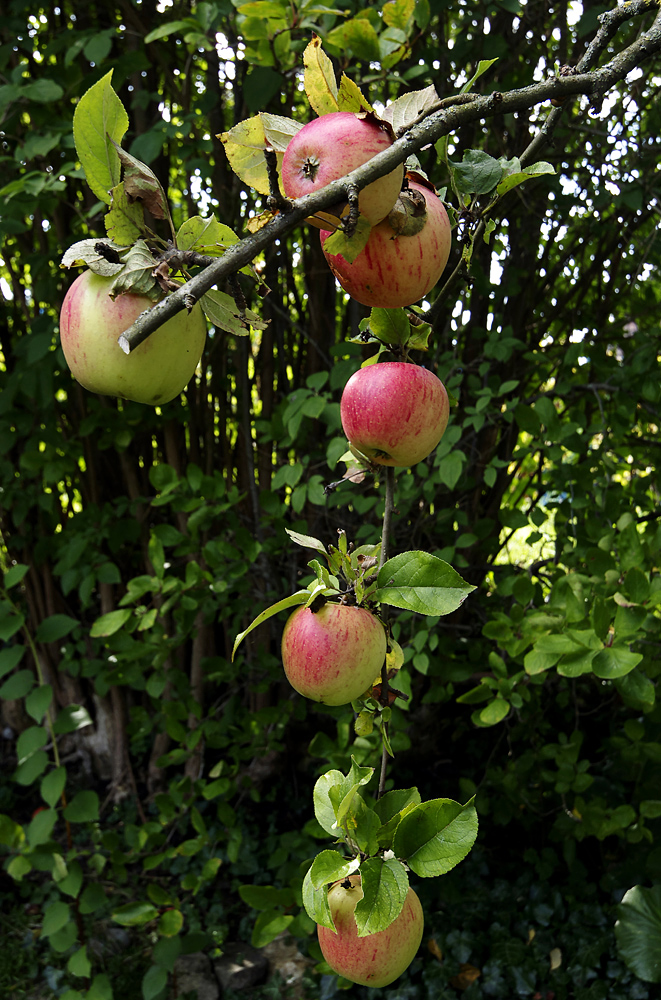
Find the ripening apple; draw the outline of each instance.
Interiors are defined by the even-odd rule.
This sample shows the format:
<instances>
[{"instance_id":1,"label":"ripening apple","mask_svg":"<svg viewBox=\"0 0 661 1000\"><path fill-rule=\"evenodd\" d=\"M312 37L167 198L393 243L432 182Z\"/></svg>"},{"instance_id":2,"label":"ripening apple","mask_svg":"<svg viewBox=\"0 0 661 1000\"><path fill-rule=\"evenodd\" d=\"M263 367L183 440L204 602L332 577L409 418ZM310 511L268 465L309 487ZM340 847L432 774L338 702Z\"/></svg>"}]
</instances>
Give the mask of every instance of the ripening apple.
<instances>
[{"instance_id":1,"label":"ripening apple","mask_svg":"<svg viewBox=\"0 0 661 1000\"><path fill-rule=\"evenodd\" d=\"M118 339L144 311L155 306L153 300L143 295L123 293L112 299L109 294L113 279L86 269L72 284L65 295L60 315L60 338L67 364L77 381L90 391L119 397L156 406L168 402L184 389L192 377L202 354L206 336L206 321L198 303L189 314L184 310L169 319L127 356L118 345Z\"/></svg>"},{"instance_id":2,"label":"ripening apple","mask_svg":"<svg viewBox=\"0 0 661 1000\"><path fill-rule=\"evenodd\" d=\"M424 919L423 911L417 894L410 887L401 913L386 929L363 937L359 937L354 916L355 907L363 895L360 873L354 873L344 880L333 885L328 892L328 900L336 931L318 925L318 940L325 960L337 974L357 984L378 988L388 985L398 978L412 962L419 948L423 933Z\"/></svg>"},{"instance_id":3,"label":"ripening apple","mask_svg":"<svg viewBox=\"0 0 661 1000\"><path fill-rule=\"evenodd\" d=\"M409 189L422 195L426 203L426 220L417 232L407 235L392 226L391 218L386 218L371 230L367 243L351 264L340 254L326 252L324 244L330 232L321 230L320 237L326 260L342 288L363 305L393 308L408 306L420 300L436 285L446 267L451 247L451 225L443 203L431 189L413 180L409 180Z\"/></svg>"},{"instance_id":4,"label":"ripening apple","mask_svg":"<svg viewBox=\"0 0 661 1000\"><path fill-rule=\"evenodd\" d=\"M449 416L449 403L446 389L438 377L427 369L408 362L382 362L361 368L350 377L341 396L340 411L342 425L351 447L377 465L404 467L412 466L425 459L438 444L444 434Z\"/></svg>"},{"instance_id":5,"label":"ripening apple","mask_svg":"<svg viewBox=\"0 0 661 1000\"><path fill-rule=\"evenodd\" d=\"M282 162L282 181L285 194L290 198L296 199L317 190L346 175L392 144L392 136L371 117L364 118L349 112L333 112L322 116L308 123L294 135L287 145ZM404 168L401 164L391 172L363 188L359 194L359 211L373 227L388 215L398 198L404 175Z\"/></svg>"},{"instance_id":6,"label":"ripening apple","mask_svg":"<svg viewBox=\"0 0 661 1000\"><path fill-rule=\"evenodd\" d=\"M312 700L334 706L347 704L361 696L379 676L386 656L387 642L384 627L372 613L361 607L327 602L317 612L303 606L296 609L285 624L282 640L282 659L287 678L296 691Z\"/></svg>"}]
</instances>

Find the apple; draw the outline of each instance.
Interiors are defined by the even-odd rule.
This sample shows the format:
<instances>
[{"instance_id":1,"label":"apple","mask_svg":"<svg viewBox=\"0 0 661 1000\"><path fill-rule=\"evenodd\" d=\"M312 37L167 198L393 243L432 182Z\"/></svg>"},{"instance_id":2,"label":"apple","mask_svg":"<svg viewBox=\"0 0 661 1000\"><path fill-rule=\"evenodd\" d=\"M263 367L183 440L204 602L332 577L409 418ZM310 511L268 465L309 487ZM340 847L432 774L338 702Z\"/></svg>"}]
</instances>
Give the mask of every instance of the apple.
<instances>
[{"instance_id":1,"label":"apple","mask_svg":"<svg viewBox=\"0 0 661 1000\"><path fill-rule=\"evenodd\" d=\"M333 181L345 176L380 152L390 147L392 139L388 131L378 125L375 117L361 117L351 112L332 112L311 121L298 131L288 143L282 161L282 182L285 193L289 198L296 199L324 187ZM392 209L399 195L405 169L400 165L390 173L367 185L359 194L359 211L372 226L382 221Z\"/></svg>"},{"instance_id":2,"label":"apple","mask_svg":"<svg viewBox=\"0 0 661 1000\"><path fill-rule=\"evenodd\" d=\"M153 300L143 295L123 293L112 299L109 294L113 279L87 270L78 276L66 293L60 313L60 338L67 364L77 381L90 391L154 405L166 403L179 394L192 378L202 353L206 336L206 322L199 304L189 313L182 311L168 320L127 356L118 345L118 339L144 311L154 306Z\"/></svg>"},{"instance_id":3,"label":"apple","mask_svg":"<svg viewBox=\"0 0 661 1000\"><path fill-rule=\"evenodd\" d=\"M444 434L449 416L449 403L446 389L438 377L427 369L409 362L382 362L361 368L350 377L342 394L340 408L342 426L352 449L369 459L372 464L402 467L412 466L425 459L438 444Z\"/></svg>"},{"instance_id":4,"label":"apple","mask_svg":"<svg viewBox=\"0 0 661 1000\"><path fill-rule=\"evenodd\" d=\"M405 235L393 222L393 217L386 218L372 229L366 244L351 264L340 254L324 253L328 264L343 289L363 305L387 308L396 308L410 305L420 300L436 285L446 266L451 248L451 225L443 204L433 191L416 181L409 180L409 190L422 194L426 203L426 220L416 233ZM322 248L330 232L322 229L320 233Z\"/></svg>"},{"instance_id":5,"label":"apple","mask_svg":"<svg viewBox=\"0 0 661 1000\"><path fill-rule=\"evenodd\" d=\"M410 887L401 913L386 929L363 937L359 937L354 916L355 907L363 895L360 874L354 873L344 880L333 885L328 892L328 900L336 931L318 925L318 940L325 960L337 974L357 984L378 988L389 985L411 964L421 943L424 923L423 911L417 894Z\"/></svg>"},{"instance_id":6,"label":"apple","mask_svg":"<svg viewBox=\"0 0 661 1000\"><path fill-rule=\"evenodd\" d=\"M380 675L387 651L387 642L384 627L370 611L361 607L327 602L317 612L305 607L298 607L289 618L285 626L282 639L282 661L287 678L296 691L312 700L334 706L347 704L361 696Z\"/></svg>"}]
</instances>

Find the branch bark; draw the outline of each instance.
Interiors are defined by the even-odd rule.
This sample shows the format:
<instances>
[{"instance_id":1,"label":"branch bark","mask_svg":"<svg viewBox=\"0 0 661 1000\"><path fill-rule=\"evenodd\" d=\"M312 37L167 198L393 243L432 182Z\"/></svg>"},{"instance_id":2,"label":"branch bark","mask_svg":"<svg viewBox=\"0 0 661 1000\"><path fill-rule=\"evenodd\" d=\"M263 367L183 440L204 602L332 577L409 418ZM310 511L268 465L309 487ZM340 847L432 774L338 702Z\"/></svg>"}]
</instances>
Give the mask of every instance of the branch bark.
<instances>
[{"instance_id":1,"label":"branch bark","mask_svg":"<svg viewBox=\"0 0 661 1000\"><path fill-rule=\"evenodd\" d=\"M351 173L320 190L290 203L291 210L278 216L256 233L240 241L184 285L141 315L119 339L120 347L128 354L166 321L184 308L189 308L217 283L240 270L273 242L295 228L309 216L347 198L350 188L361 189L374 180L388 173L418 151L470 123L504 114L529 110L546 101L580 95L590 96L593 107L600 107L607 91L624 79L630 71L661 50L661 11L649 29L601 68L580 72L554 78L509 92L478 96L469 103L442 108L408 130L388 148ZM596 61L621 22L659 6L656 0L640 0L620 6L602 17L602 26L582 60L584 66ZM541 144L546 141L562 109L554 108L538 134ZM534 139L526 152L528 161L537 147Z\"/></svg>"}]
</instances>

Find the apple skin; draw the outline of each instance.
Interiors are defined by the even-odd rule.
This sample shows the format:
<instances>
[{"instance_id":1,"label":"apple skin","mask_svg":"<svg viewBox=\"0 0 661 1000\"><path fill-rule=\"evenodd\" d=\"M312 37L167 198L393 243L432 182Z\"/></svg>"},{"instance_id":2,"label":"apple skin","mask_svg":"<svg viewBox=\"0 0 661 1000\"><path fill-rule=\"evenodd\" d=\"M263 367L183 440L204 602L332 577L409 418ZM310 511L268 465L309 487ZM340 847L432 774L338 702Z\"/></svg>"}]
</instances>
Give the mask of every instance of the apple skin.
<instances>
[{"instance_id":1,"label":"apple skin","mask_svg":"<svg viewBox=\"0 0 661 1000\"><path fill-rule=\"evenodd\" d=\"M419 232L411 236L398 235L387 218L373 228L365 246L351 264L340 254L324 253L331 270L344 290L357 301L369 307L396 308L411 305L425 296L438 282L447 264L451 247L451 226L446 210L440 200L429 188L409 179L409 189L423 193L427 208L427 222ZM330 232L322 230L320 236L322 247Z\"/></svg>"},{"instance_id":2,"label":"apple skin","mask_svg":"<svg viewBox=\"0 0 661 1000\"><path fill-rule=\"evenodd\" d=\"M449 403L446 390L442 382L429 370L408 362L383 362L361 368L350 377L343 391L340 407L341 422L350 445L376 465L403 467L412 466L425 459L439 443L445 431L449 416Z\"/></svg>"},{"instance_id":3,"label":"apple skin","mask_svg":"<svg viewBox=\"0 0 661 1000\"><path fill-rule=\"evenodd\" d=\"M290 198L295 199L320 189L333 181L343 177L393 144L390 135L373 121L348 112L332 112L307 123L288 143L282 161L282 181L285 194ZM359 192L359 211L373 227L385 219L398 198L404 175L404 166L398 166L395 170L366 186Z\"/></svg>"},{"instance_id":4,"label":"apple skin","mask_svg":"<svg viewBox=\"0 0 661 1000\"><path fill-rule=\"evenodd\" d=\"M117 344L119 336L128 329L142 312L153 307L155 303L148 297L131 293L120 294L113 301L108 294L114 279L86 270L71 285L64 298L60 315L60 338L67 364L77 381L88 390L156 406L170 401L184 389L192 377L202 354L206 336L206 322L200 306L196 305L189 315L184 309L168 320L127 356Z\"/></svg>"},{"instance_id":5,"label":"apple skin","mask_svg":"<svg viewBox=\"0 0 661 1000\"><path fill-rule=\"evenodd\" d=\"M318 611L313 613L309 608L298 607L286 622L282 639L282 659L287 678L296 691L309 699L333 706L348 704L362 695L380 674L387 650L386 632L378 619L364 608L328 602Z\"/></svg>"},{"instance_id":6,"label":"apple skin","mask_svg":"<svg viewBox=\"0 0 661 1000\"><path fill-rule=\"evenodd\" d=\"M385 930L359 938L353 912L363 895L359 873L354 873L346 880L337 883L330 888L328 898L336 932L318 924L318 938L321 950L326 961L336 973L357 984L378 988L389 985L411 964L420 946L424 925L424 914L417 894L410 887L400 915ZM352 883L350 888L345 887L348 881Z\"/></svg>"}]
</instances>

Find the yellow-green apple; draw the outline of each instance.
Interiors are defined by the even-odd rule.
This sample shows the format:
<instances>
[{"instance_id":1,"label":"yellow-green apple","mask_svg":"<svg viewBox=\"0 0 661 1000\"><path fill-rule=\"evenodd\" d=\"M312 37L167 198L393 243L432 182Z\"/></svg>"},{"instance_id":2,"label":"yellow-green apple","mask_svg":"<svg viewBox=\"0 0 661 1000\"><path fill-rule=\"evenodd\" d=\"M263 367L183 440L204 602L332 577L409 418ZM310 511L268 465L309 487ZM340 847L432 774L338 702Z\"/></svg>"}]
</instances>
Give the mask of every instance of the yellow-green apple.
<instances>
[{"instance_id":1,"label":"yellow-green apple","mask_svg":"<svg viewBox=\"0 0 661 1000\"><path fill-rule=\"evenodd\" d=\"M86 269L72 284L65 295L60 315L60 339L67 363L77 382L91 391L153 405L165 403L177 396L187 385L194 373L202 353L206 336L206 322L200 306L196 304L191 312L181 311L167 321L127 356L118 345L118 339L144 311L154 306L154 301L143 295L124 293L112 299L109 294L113 279Z\"/></svg>"},{"instance_id":2,"label":"yellow-green apple","mask_svg":"<svg viewBox=\"0 0 661 1000\"><path fill-rule=\"evenodd\" d=\"M327 602L317 612L303 606L295 610L286 623L282 639L282 661L288 680L297 692L312 700L335 706L347 704L361 696L379 676L386 656L387 642L384 627L370 611L361 607Z\"/></svg>"},{"instance_id":3,"label":"yellow-green apple","mask_svg":"<svg viewBox=\"0 0 661 1000\"><path fill-rule=\"evenodd\" d=\"M298 198L317 190L346 175L392 144L391 133L379 124L374 116L363 117L349 112L333 112L314 119L297 132L288 143L282 161L282 182L285 193L289 198ZM393 171L369 184L359 192L359 211L373 226L385 219L397 200L404 176L404 168L400 164ZM329 207L324 211L334 214Z\"/></svg>"},{"instance_id":4,"label":"yellow-green apple","mask_svg":"<svg viewBox=\"0 0 661 1000\"><path fill-rule=\"evenodd\" d=\"M318 940L325 960L337 974L357 984L378 988L391 984L410 965L418 950L423 935L424 917L418 895L410 887L401 913L386 929L363 937L359 937L354 915L356 905L363 896L360 873L354 873L344 880L336 883L329 889L328 900L336 931L318 925Z\"/></svg>"},{"instance_id":5,"label":"yellow-green apple","mask_svg":"<svg viewBox=\"0 0 661 1000\"><path fill-rule=\"evenodd\" d=\"M373 464L402 467L412 466L426 458L440 442L447 425L449 414L449 403L446 389L438 377L427 369L408 362L382 362L361 368L350 377L341 396L340 412L342 425L352 450L369 459Z\"/></svg>"},{"instance_id":6,"label":"yellow-green apple","mask_svg":"<svg viewBox=\"0 0 661 1000\"><path fill-rule=\"evenodd\" d=\"M399 219L391 215L371 230L366 244L351 264L342 254L334 254L324 251L327 262L342 288L363 305L387 308L396 308L410 305L420 300L436 285L446 266L451 247L451 227L447 213L441 201L430 188L414 180L408 180L409 189L424 198L423 214L417 217L417 230L407 236L405 228L400 228ZM322 229L320 233L322 248L330 232Z\"/></svg>"}]
</instances>

